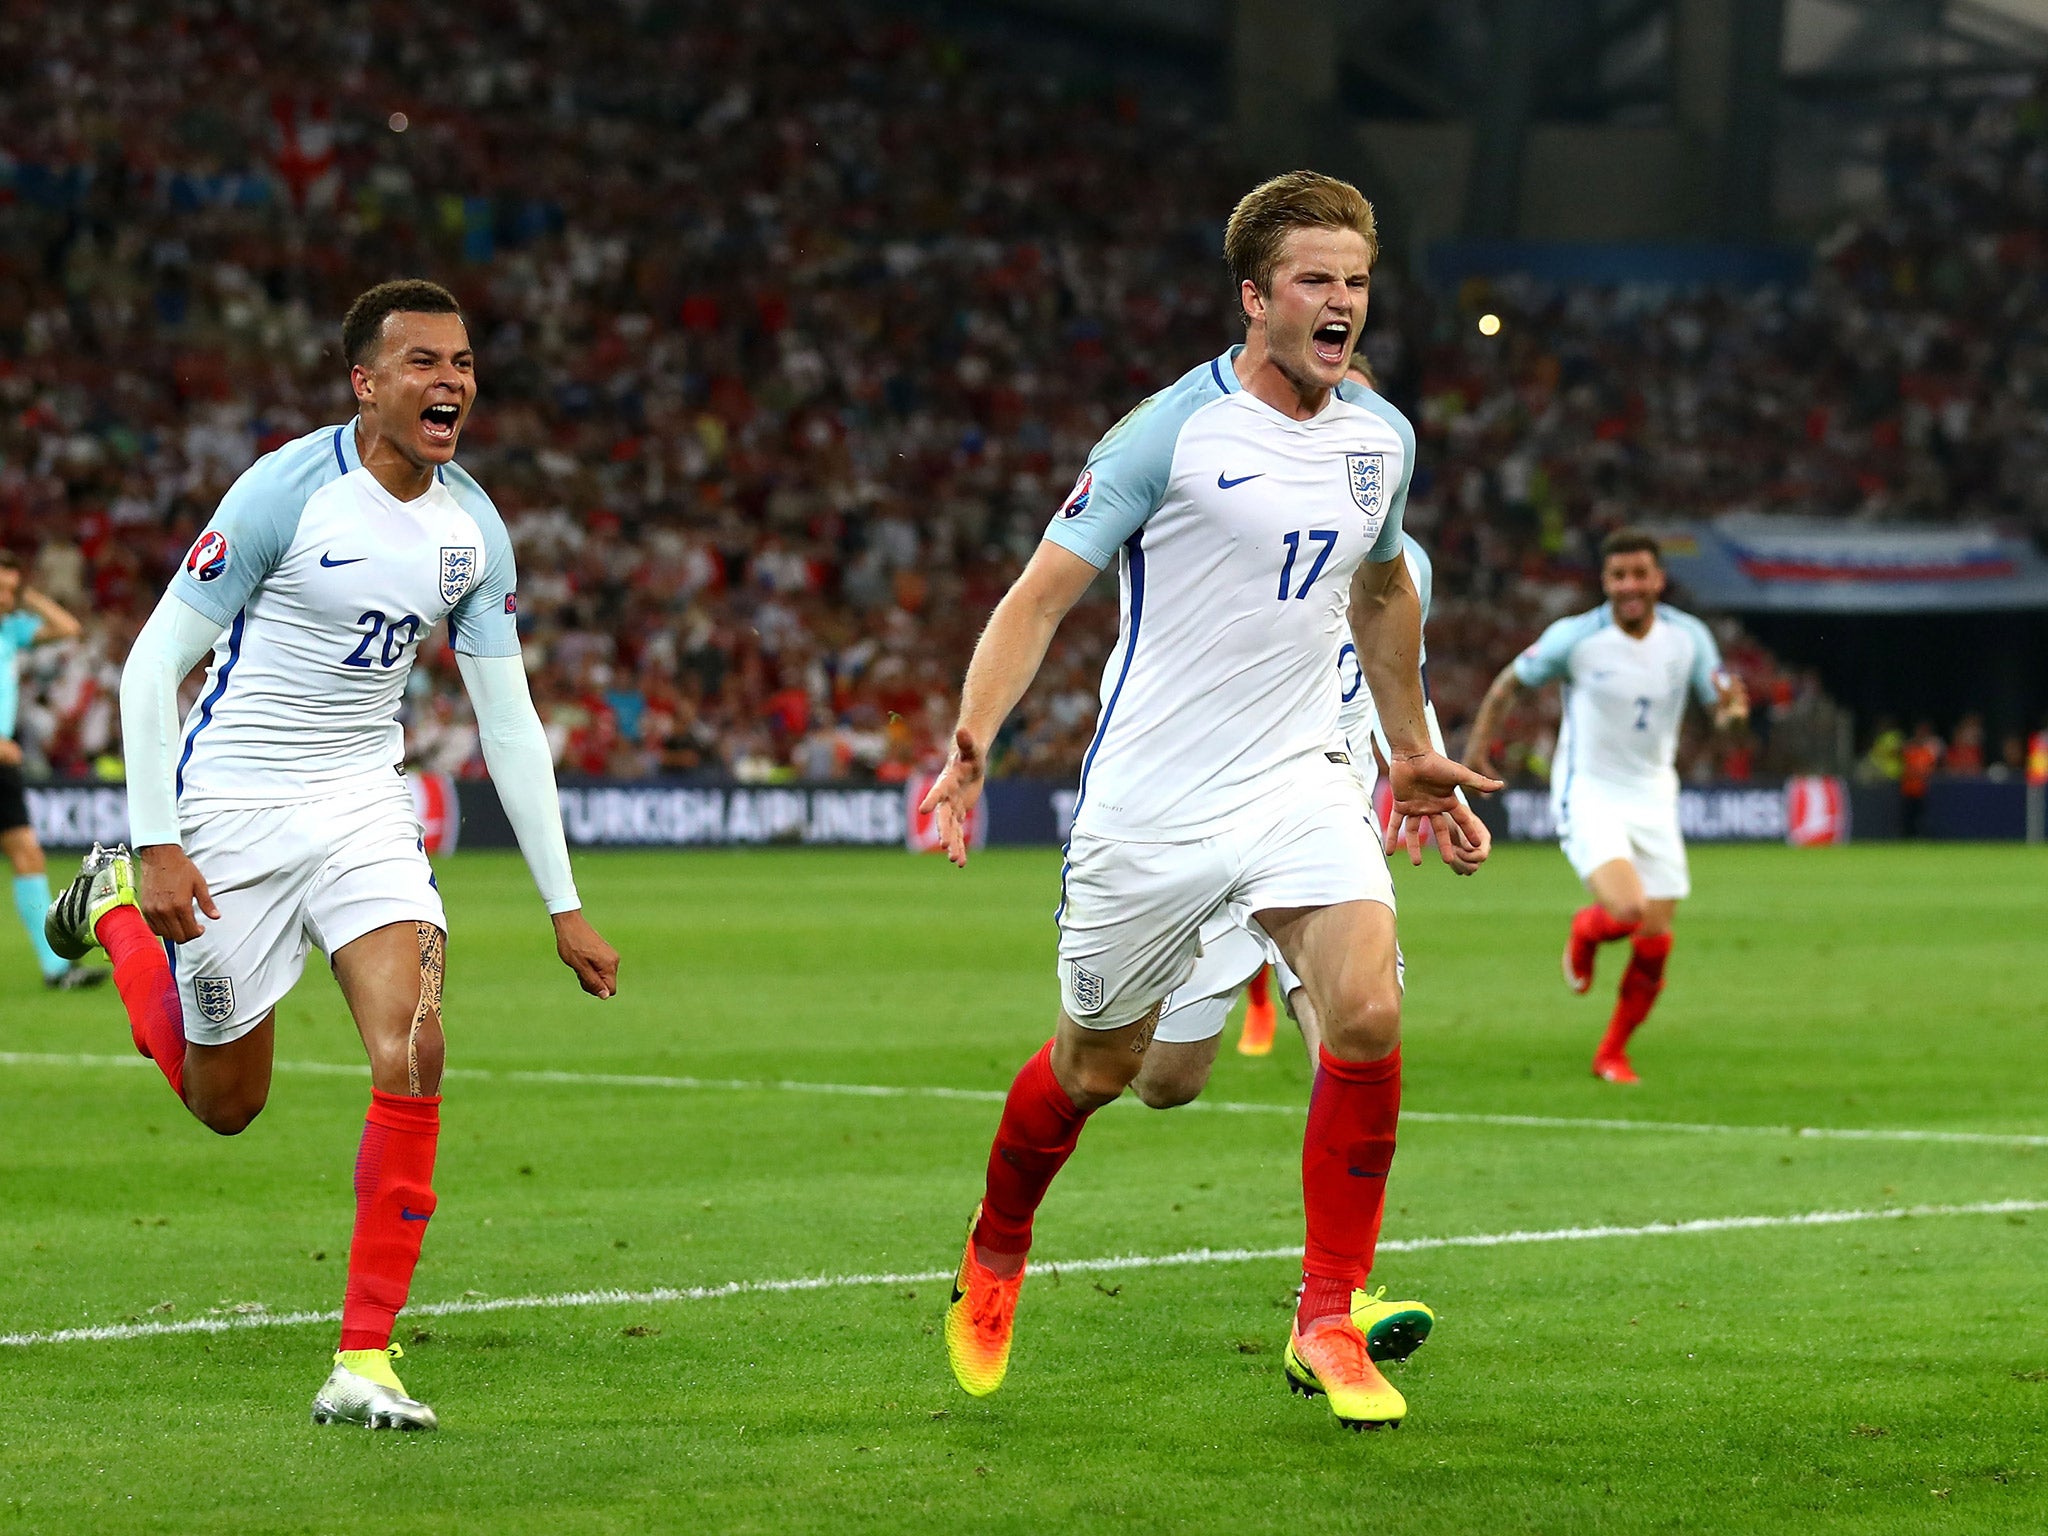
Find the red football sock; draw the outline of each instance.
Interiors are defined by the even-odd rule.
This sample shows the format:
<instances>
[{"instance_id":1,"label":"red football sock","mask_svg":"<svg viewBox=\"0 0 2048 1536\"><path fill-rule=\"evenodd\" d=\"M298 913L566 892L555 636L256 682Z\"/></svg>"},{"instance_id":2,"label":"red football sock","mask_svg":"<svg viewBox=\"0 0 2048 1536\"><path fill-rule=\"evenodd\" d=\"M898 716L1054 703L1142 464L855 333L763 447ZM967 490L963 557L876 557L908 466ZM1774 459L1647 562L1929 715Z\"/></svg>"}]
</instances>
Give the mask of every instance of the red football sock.
<instances>
[{"instance_id":1,"label":"red football sock","mask_svg":"<svg viewBox=\"0 0 2048 1536\"><path fill-rule=\"evenodd\" d=\"M1636 931L1640 923L1625 923L1613 917L1599 904L1591 904L1579 910L1572 921L1571 932L1574 942L1581 945L1594 946L1628 936Z\"/></svg>"},{"instance_id":2,"label":"red football sock","mask_svg":"<svg viewBox=\"0 0 2048 1536\"><path fill-rule=\"evenodd\" d=\"M124 904L105 914L95 928L95 936L112 959L114 983L130 1020L132 1038L139 1053L153 1060L181 1099L186 1046L179 995L163 943L149 928L138 908Z\"/></svg>"},{"instance_id":3,"label":"red football sock","mask_svg":"<svg viewBox=\"0 0 2048 1536\"><path fill-rule=\"evenodd\" d=\"M395 1315L405 1304L428 1220L437 1202L431 1186L439 1129L440 1096L410 1097L374 1089L355 1170L357 1211L344 1304L340 1344L341 1350L380 1349L389 1344Z\"/></svg>"},{"instance_id":4,"label":"red football sock","mask_svg":"<svg viewBox=\"0 0 2048 1536\"><path fill-rule=\"evenodd\" d=\"M1615 1009L1598 1052L1603 1056L1622 1052L1636 1028L1647 1018L1663 987L1666 962L1672 946L1673 936L1667 932L1653 935L1639 935L1633 940L1631 960L1622 977Z\"/></svg>"},{"instance_id":5,"label":"red football sock","mask_svg":"<svg viewBox=\"0 0 2048 1536\"><path fill-rule=\"evenodd\" d=\"M986 1190L972 1241L990 1253L1023 1255L1030 1248L1034 1215L1052 1180L1073 1151L1088 1114L1076 1109L1051 1068L1052 1041L1048 1041L1021 1069L1010 1088L988 1162Z\"/></svg>"},{"instance_id":6,"label":"red football sock","mask_svg":"<svg viewBox=\"0 0 2048 1536\"><path fill-rule=\"evenodd\" d=\"M1268 1007L1270 1003L1269 967L1262 966L1251 979L1247 991L1248 999L1251 1006L1255 1008Z\"/></svg>"},{"instance_id":7,"label":"red football sock","mask_svg":"<svg viewBox=\"0 0 2048 1536\"><path fill-rule=\"evenodd\" d=\"M1352 1293L1370 1274L1383 1214L1387 1173L1393 1159L1400 1100L1401 1054L1398 1047L1384 1059L1363 1063L1340 1060L1322 1048L1303 1146L1303 1183L1307 1238L1303 1263L1304 1286L1295 1321L1301 1330L1330 1315L1349 1315Z\"/></svg>"}]
</instances>

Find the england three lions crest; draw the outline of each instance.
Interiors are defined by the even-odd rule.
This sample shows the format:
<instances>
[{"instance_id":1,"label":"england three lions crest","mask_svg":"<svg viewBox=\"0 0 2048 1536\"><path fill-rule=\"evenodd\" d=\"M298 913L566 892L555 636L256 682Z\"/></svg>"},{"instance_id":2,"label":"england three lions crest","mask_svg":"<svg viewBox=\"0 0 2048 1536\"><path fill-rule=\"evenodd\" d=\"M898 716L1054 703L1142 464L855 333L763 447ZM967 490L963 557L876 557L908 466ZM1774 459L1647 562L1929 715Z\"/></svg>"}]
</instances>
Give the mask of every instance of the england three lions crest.
<instances>
[{"instance_id":1,"label":"england three lions crest","mask_svg":"<svg viewBox=\"0 0 2048 1536\"><path fill-rule=\"evenodd\" d=\"M1354 501L1366 517L1368 537L1376 537L1387 510L1386 453L1382 451L1358 451L1346 453L1348 486Z\"/></svg>"},{"instance_id":2,"label":"england three lions crest","mask_svg":"<svg viewBox=\"0 0 2048 1536\"><path fill-rule=\"evenodd\" d=\"M474 582L477 572L477 551L470 547L444 547L440 551L440 592L443 600L451 605L457 603L466 593Z\"/></svg>"}]
</instances>

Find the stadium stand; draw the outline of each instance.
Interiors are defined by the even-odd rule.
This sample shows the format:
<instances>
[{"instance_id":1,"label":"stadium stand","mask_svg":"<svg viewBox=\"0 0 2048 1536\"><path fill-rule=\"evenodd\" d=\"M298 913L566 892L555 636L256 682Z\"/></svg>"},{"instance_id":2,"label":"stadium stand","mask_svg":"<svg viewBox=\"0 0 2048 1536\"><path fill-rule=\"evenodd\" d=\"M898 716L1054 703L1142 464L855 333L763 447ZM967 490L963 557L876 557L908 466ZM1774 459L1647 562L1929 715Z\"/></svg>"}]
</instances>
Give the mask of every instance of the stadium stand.
<instances>
[{"instance_id":1,"label":"stadium stand","mask_svg":"<svg viewBox=\"0 0 2048 1536\"><path fill-rule=\"evenodd\" d=\"M398 272L446 280L469 306L484 393L462 455L499 502L519 548L532 680L564 772L615 777L906 778L940 749L971 640L1096 437L1139 396L1229 339L1219 220L1236 188L1196 92L1124 89L889 9L833 3L550 6L494 0L440 13L373 3L76 8L0 2L0 538L34 561L34 581L90 615L87 640L36 657L22 723L32 765L61 775L119 774L118 667L139 620L225 487L257 454L349 411L334 333L353 293ZM2011 306L2039 303L2044 111L2042 97L1953 124L1929 117L1894 136L1886 207L1823 243L1808 287L1745 293L1495 288L1502 336L1479 337L1465 301L1385 274L1369 351L1422 435L1410 522L1438 560L1433 682L1454 735L1495 669L1547 619L1590 603L1590 552L1606 529L1642 516L1746 509L1869 518L1994 516L2048 531L2040 345ZM1721 640L1761 704L1756 732L1691 770L1722 777L1846 765L1843 723L1813 673L1785 668L1726 619ZM1003 772L1070 776L1088 741L1116 607L1108 586L1071 621L1001 745ZM445 646L436 646L409 707L410 755L438 771L479 773L475 734ZM1540 771L1555 721L1516 719L1505 761ZM627 87L611 64L626 49L660 63Z\"/></svg>"}]
</instances>

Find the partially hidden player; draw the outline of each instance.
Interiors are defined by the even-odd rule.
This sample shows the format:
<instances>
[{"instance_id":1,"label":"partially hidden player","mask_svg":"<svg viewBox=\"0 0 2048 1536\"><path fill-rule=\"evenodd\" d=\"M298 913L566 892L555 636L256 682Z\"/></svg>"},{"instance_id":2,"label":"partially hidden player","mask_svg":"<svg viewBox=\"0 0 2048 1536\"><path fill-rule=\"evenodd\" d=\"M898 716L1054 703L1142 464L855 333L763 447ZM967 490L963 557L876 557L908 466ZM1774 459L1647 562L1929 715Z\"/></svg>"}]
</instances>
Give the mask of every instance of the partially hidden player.
<instances>
[{"instance_id":1,"label":"partially hidden player","mask_svg":"<svg viewBox=\"0 0 2048 1536\"><path fill-rule=\"evenodd\" d=\"M1298 1028L1314 1069L1323 1035L1310 994L1251 916L1238 907L1226 907L1207 920L1200 933L1202 952L1189 978L1164 1001L1155 1035L1130 1089L1148 1108L1171 1109L1195 1101L1207 1086L1227 1017L1238 989L1272 974ZM1348 640L1340 649L1335 671L1340 697L1340 724L1367 808L1389 752L1354 647ZM1368 1292L1362 1285L1353 1293L1351 1314L1376 1362L1405 1359L1427 1339L1435 1324L1434 1310L1418 1300L1387 1300L1384 1287ZM1433 584L1432 564L1419 542L1402 533L1403 558L1418 595L1423 625L1427 625ZM1483 859L1459 842L1440 850L1447 865L1460 875L1475 873ZM1441 753L1443 740L1433 704L1427 701L1427 642L1418 653L1425 683L1425 717L1431 743ZM1396 979L1405 992L1405 964L1396 945Z\"/></svg>"},{"instance_id":2,"label":"partially hidden player","mask_svg":"<svg viewBox=\"0 0 2048 1536\"><path fill-rule=\"evenodd\" d=\"M28 586L19 560L11 551L0 551L0 846L13 870L12 890L16 910L28 934L44 986L56 991L95 987L108 979L106 968L81 965L50 948L42 919L51 897L45 856L32 825L22 770L23 750L15 739L20 690L19 653L33 646L76 639L83 631L78 619L50 597Z\"/></svg>"},{"instance_id":3,"label":"partially hidden player","mask_svg":"<svg viewBox=\"0 0 2048 1536\"><path fill-rule=\"evenodd\" d=\"M1473 723L1467 756L1490 773L1488 752L1519 692L1556 682L1564 687L1562 722L1551 770L1551 808L1563 852L1594 899L1572 921L1561 960L1565 981L1575 994L1591 989L1598 946L1627 938L1632 943L1614 1011L1591 1064L1594 1075L1613 1084L1638 1083L1626 1047L1662 991L1677 904L1690 893L1689 869L1679 819L1679 779L1675 763L1688 694L1710 713L1717 729L1736 727L1748 718L1748 699L1741 680L1725 672L1712 634L1700 619L1659 602L1667 583L1658 542L1648 533L1624 529L1607 536L1601 551L1602 607L1558 620L1492 681Z\"/></svg>"},{"instance_id":4,"label":"partially hidden player","mask_svg":"<svg viewBox=\"0 0 2048 1536\"><path fill-rule=\"evenodd\" d=\"M325 952L369 1055L373 1091L354 1174L356 1210L338 1352L312 1407L315 1422L431 1430L437 1417L400 1385L391 1338L431 1218L444 1046L441 1017L447 923L401 764L399 710L419 645L444 618L479 725L485 759L554 926L558 954L592 996L614 994L619 958L583 917L567 854L548 745L520 664L513 551L493 502L453 458L476 393L473 351L455 298L434 284L408 279L371 288L347 312L342 337L359 416L303 437L258 460L231 488L137 640L121 682L132 834L140 854L97 850L47 919L59 951L106 947L136 1043L200 1122L225 1136L240 1133L265 1106L272 1070L275 1007L299 978L310 947ZM211 650L206 686L181 731L176 715L178 682Z\"/></svg>"},{"instance_id":5,"label":"partially hidden player","mask_svg":"<svg viewBox=\"0 0 2048 1536\"><path fill-rule=\"evenodd\" d=\"M1391 405L1344 383L1377 249L1372 207L1350 184L1301 171L1267 181L1240 201L1226 228L1226 255L1247 324L1246 339L1143 402L1101 440L1023 573L997 607L969 665L950 761L926 798L954 863L965 865L964 819L983 786L988 744L1037 671L1060 620L1107 565L1120 568L1121 633L1105 667L1099 724L1084 761L1058 919L1061 1008L1055 1036L1028 1061L1009 1090L945 1322L950 1361L964 1389L986 1396L1005 1378L1035 1211L1094 1110L1116 1099L1140 1072L1164 1000L1193 970L1203 924L1228 905L1248 911L1303 982L1324 1034L1304 1145L1305 1282L1284 1364L1295 1389L1323 1395L1346 1427L1399 1423L1407 1405L1379 1373L1350 1314L1352 1294L1372 1266L1399 1111L1399 1005L1392 884L1344 745L1329 667L1348 631L1391 740L1396 837L1418 857L1423 825L1483 856L1488 834L1453 791L1499 787L1432 749L1423 719L1418 598L1400 555L1401 512L1413 464L1413 430Z\"/></svg>"}]
</instances>

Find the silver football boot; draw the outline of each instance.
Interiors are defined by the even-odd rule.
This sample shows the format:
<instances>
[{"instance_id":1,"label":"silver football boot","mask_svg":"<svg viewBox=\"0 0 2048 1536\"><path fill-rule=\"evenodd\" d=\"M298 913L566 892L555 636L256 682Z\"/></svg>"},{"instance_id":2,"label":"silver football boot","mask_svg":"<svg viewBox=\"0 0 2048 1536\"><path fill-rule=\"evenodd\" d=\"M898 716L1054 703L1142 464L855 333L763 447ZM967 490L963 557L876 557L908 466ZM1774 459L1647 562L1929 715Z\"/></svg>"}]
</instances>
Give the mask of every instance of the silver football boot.
<instances>
[{"instance_id":1,"label":"silver football boot","mask_svg":"<svg viewBox=\"0 0 2048 1536\"><path fill-rule=\"evenodd\" d=\"M45 937L59 957L76 962L98 945L94 931L97 921L119 905L136 903L134 861L125 843L108 848L96 842L83 860L78 875L48 909L44 919Z\"/></svg>"},{"instance_id":2,"label":"silver football boot","mask_svg":"<svg viewBox=\"0 0 2048 1536\"><path fill-rule=\"evenodd\" d=\"M311 1414L314 1424L355 1424L375 1430L430 1431L437 1428L437 1418L431 1407L407 1396L389 1361L402 1357L402 1351L395 1343L385 1351L336 1352L333 1371L313 1401Z\"/></svg>"}]
</instances>

